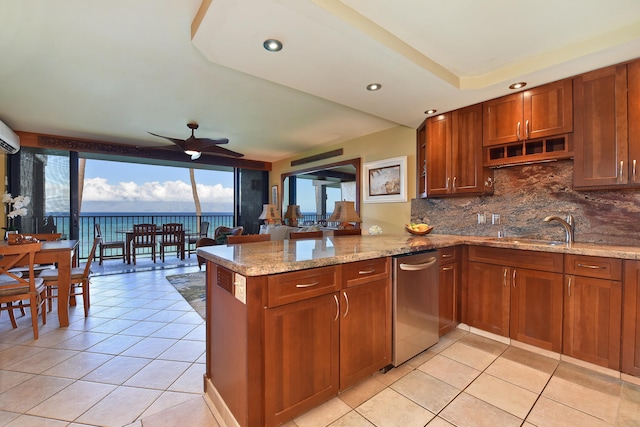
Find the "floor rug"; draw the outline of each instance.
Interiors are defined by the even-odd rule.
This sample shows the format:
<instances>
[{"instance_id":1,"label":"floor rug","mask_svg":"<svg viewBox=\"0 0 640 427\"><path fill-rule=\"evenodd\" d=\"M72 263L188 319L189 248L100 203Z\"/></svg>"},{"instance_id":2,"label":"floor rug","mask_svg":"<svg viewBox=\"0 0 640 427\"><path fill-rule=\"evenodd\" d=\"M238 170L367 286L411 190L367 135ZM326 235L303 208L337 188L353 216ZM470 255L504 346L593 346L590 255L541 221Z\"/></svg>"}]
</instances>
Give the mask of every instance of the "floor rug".
<instances>
[{"instance_id":1,"label":"floor rug","mask_svg":"<svg viewBox=\"0 0 640 427\"><path fill-rule=\"evenodd\" d=\"M205 316L205 300L206 296L205 279L205 272L198 272L194 273L171 275L166 276L166 278L184 298L200 315L204 320Z\"/></svg>"}]
</instances>

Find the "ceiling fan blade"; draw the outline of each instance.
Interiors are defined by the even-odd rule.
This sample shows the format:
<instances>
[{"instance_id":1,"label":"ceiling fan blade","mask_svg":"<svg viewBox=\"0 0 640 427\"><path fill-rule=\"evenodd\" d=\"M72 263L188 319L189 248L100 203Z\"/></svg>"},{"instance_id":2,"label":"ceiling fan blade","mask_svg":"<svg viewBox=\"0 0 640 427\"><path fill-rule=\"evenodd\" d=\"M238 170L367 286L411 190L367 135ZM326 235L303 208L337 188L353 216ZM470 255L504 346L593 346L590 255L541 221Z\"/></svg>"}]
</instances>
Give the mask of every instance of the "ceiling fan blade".
<instances>
[{"instance_id":1,"label":"ceiling fan blade","mask_svg":"<svg viewBox=\"0 0 640 427\"><path fill-rule=\"evenodd\" d=\"M227 144L229 141L229 139L225 138L211 139L213 138L195 138L195 139L197 143L214 144L218 145L221 144Z\"/></svg>"},{"instance_id":2,"label":"ceiling fan blade","mask_svg":"<svg viewBox=\"0 0 640 427\"><path fill-rule=\"evenodd\" d=\"M199 150L200 152L216 155L228 156L233 157L243 157L244 155L240 153L215 145L210 145Z\"/></svg>"},{"instance_id":3,"label":"ceiling fan blade","mask_svg":"<svg viewBox=\"0 0 640 427\"><path fill-rule=\"evenodd\" d=\"M180 139L165 136L159 135L151 132L147 132L150 134L161 138L166 139L172 142L182 149L184 152L185 148L185 141Z\"/></svg>"},{"instance_id":4,"label":"ceiling fan blade","mask_svg":"<svg viewBox=\"0 0 640 427\"><path fill-rule=\"evenodd\" d=\"M184 147L188 147L189 150L200 151L205 151L209 148L221 144L226 144L228 141L228 139L214 140L203 138L199 138L194 141L187 140ZM220 142L222 143L210 142L213 141L221 141L223 140L227 142Z\"/></svg>"}]
</instances>

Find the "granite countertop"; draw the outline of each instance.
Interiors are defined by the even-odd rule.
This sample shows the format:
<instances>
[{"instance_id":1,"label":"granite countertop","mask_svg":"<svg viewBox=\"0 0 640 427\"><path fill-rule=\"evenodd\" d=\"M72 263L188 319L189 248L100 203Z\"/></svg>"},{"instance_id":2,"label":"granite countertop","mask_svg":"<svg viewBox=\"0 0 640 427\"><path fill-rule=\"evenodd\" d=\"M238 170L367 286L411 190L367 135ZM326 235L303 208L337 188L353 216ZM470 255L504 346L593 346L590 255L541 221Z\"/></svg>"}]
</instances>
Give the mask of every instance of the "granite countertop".
<instances>
[{"instance_id":1,"label":"granite countertop","mask_svg":"<svg viewBox=\"0 0 640 427\"><path fill-rule=\"evenodd\" d=\"M464 244L479 245L506 248L628 259L636 260L640 258L640 247L617 246L583 243L549 245L541 242L532 242L485 237L433 234L422 237L403 234L373 236L369 235L357 236L328 236L321 239L281 240L231 245L222 245L198 248L197 254L219 265L246 276L260 276L376 258L397 255Z\"/></svg>"}]
</instances>

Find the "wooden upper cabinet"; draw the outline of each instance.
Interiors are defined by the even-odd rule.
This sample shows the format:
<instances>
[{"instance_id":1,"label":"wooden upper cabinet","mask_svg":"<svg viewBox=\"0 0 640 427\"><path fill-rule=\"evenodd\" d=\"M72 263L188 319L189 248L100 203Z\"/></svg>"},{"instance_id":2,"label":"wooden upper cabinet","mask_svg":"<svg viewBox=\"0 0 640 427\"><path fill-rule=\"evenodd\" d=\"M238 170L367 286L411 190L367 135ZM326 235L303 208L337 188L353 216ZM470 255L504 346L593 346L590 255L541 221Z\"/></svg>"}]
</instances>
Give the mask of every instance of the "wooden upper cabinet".
<instances>
[{"instance_id":1,"label":"wooden upper cabinet","mask_svg":"<svg viewBox=\"0 0 640 427\"><path fill-rule=\"evenodd\" d=\"M523 108L522 93L517 93L483 103L484 113L484 130L483 145L488 146L499 145L518 141L522 139L522 126Z\"/></svg>"},{"instance_id":2,"label":"wooden upper cabinet","mask_svg":"<svg viewBox=\"0 0 640 427\"><path fill-rule=\"evenodd\" d=\"M637 60L627 65L627 91L628 121L629 167L629 178L632 185L640 185L640 60Z\"/></svg>"},{"instance_id":3,"label":"wooden upper cabinet","mask_svg":"<svg viewBox=\"0 0 640 427\"><path fill-rule=\"evenodd\" d=\"M537 139L565 133L573 132L573 101L572 97L573 87L571 79L560 81L552 83L523 92L524 118L524 129L525 139Z\"/></svg>"},{"instance_id":4,"label":"wooden upper cabinet","mask_svg":"<svg viewBox=\"0 0 640 427\"><path fill-rule=\"evenodd\" d=\"M483 194L485 190L484 186L485 172L482 165L482 108L481 103L427 119L424 133L426 140L426 193L420 197L446 196L462 194ZM420 136L421 129L417 132Z\"/></svg>"},{"instance_id":5,"label":"wooden upper cabinet","mask_svg":"<svg viewBox=\"0 0 640 427\"><path fill-rule=\"evenodd\" d=\"M452 115L452 170L454 174L454 180L452 184L452 192L458 194L481 194L485 192L484 184L485 174L491 172L483 170L482 147L482 105L478 104L454 111Z\"/></svg>"},{"instance_id":6,"label":"wooden upper cabinet","mask_svg":"<svg viewBox=\"0 0 640 427\"><path fill-rule=\"evenodd\" d=\"M572 80L567 79L489 101L483 103L484 113L484 129L483 146L492 146L568 133L573 131Z\"/></svg>"},{"instance_id":7,"label":"wooden upper cabinet","mask_svg":"<svg viewBox=\"0 0 640 427\"><path fill-rule=\"evenodd\" d=\"M575 112L574 141L574 188L590 189L604 187L613 187L627 184L629 175L628 170L629 149L627 103L627 65L618 65L583 74L574 78L574 108Z\"/></svg>"},{"instance_id":8,"label":"wooden upper cabinet","mask_svg":"<svg viewBox=\"0 0 640 427\"><path fill-rule=\"evenodd\" d=\"M446 113L427 119L426 133L427 185L427 197L450 194L452 192L451 145L452 113Z\"/></svg>"},{"instance_id":9,"label":"wooden upper cabinet","mask_svg":"<svg viewBox=\"0 0 640 427\"><path fill-rule=\"evenodd\" d=\"M417 130L417 135L416 150L417 154L416 173L417 181L416 185L417 195L418 198L427 198L426 187L426 171L427 167L426 160L426 119Z\"/></svg>"}]
</instances>

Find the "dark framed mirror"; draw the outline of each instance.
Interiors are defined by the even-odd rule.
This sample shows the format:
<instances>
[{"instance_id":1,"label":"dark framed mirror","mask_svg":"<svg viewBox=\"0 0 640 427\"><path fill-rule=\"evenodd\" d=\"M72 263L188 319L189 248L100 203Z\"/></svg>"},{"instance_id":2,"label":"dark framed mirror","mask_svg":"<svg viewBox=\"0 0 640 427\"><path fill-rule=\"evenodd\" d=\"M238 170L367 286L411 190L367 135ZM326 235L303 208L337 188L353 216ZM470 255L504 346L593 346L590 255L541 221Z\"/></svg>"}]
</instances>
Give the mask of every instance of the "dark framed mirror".
<instances>
[{"instance_id":1,"label":"dark framed mirror","mask_svg":"<svg viewBox=\"0 0 640 427\"><path fill-rule=\"evenodd\" d=\"M347 160L284 173L281 176L282 197L281 202L281 212L286 212L289 205L299 205L303 217L299 220L300 224L323 224L334 210L335 202L343 200L354 201L356 212L360 214L361 176L361 158L355 158Z\"/></svg>"}]
</instances>

